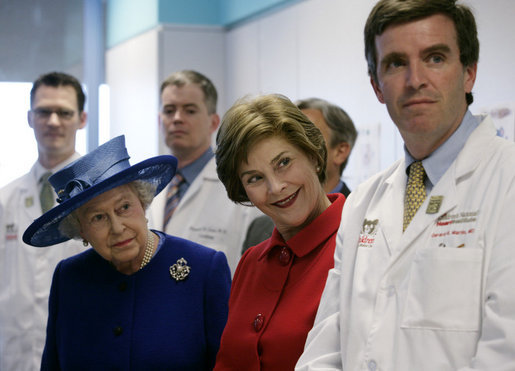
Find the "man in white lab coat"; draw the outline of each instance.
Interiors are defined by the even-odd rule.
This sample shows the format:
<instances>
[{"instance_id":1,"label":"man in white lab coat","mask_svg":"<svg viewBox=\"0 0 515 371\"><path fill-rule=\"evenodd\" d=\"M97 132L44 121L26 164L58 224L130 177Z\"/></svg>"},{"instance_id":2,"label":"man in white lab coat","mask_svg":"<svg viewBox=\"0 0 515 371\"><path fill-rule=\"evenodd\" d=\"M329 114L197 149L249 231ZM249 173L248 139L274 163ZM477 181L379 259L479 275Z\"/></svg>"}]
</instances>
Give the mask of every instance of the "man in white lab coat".
<instances>
[{"instance_id":1,"label":"man in white lab coat","mask_svg":"<svg viewBox=\"0 0 515 371\"><path fill-rule=\"evenodd\" d=\"M23 243L22 234L32 221L42 215L42 208L51 208L55 202L56 196L51 187L47 197L40 197L45 182L42 178L44 174L55 172L79 157L75 151L76 131L86 126L86 114L84 108L85 97L80 84L75 77L63 73L53 72L41 76L34 82L30 96L30 110L28 114L28 124L34 131L38 149L38 159L29 172L0 189L0 370L39 370L46 336L46 326L48 314L48 296L55 266L61 260L84 250L83 244L77 241L72 241L47 248L36 248ZM46 202L40 203L43 198Z\"/></svg>"},{"instance_id":2,"label":"man in white lab coat","mask_svg":"<svg viewBox=\"0 0 515 371\"><path fill-rule=\"evenodd\" d=\"M350 196L344 207L335 255L335 267L329 274L314 326L308 336L304 352L297 365L296 370L389 370L393 371L500 370L515 370L515 227L515 144L499 138L489 117L474 117L468 110L476 74L479 46L474 18L469 9L450 0L380 0L370 14L365 27L365 49L372 86L380 102L385 104L404 141L406 157L358 187Z\"/></svg>"},{"instance_id":3,"label":"man in white lab coat","mask_svg":"<svg viewBox=\"0 0 515 371\"><path fill-rule=\"evenodd\" d=\"M241 255L241 250L246 231L251 220L260 214L256 209L234 203L228 198L225 188L217 176L214 154L211 146L212 136L219 126L220 118L216 112L217 92L213 84L207 77L196 71L186 70L173 73L161 84L161 110L159 116L160 125L166 144L178 161L178 170L168 189L163 192L154 199L149 211L150 223L154 228L175 236L181 237L224 252L233 274ZM175 190L173 188L177 179L182 179Z\"/></svg>"}]
</instances>

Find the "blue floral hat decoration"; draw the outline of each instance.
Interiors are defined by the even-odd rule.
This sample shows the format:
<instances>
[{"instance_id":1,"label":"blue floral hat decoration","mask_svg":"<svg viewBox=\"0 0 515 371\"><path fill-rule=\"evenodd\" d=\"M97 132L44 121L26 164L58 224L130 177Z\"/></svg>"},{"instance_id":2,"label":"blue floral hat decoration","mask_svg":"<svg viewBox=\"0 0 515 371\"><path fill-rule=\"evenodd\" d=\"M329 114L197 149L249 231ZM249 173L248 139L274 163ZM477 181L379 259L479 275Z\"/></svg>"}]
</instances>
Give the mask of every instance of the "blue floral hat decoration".
<instances>
[{"instance_id":1,"label":"blue floral hat decoration","mask_svg":"<svg viewBox=\"0 0 515 371\"><path fill-rule=\"evenodd\" d=\"M60 243L70 239L59 231L59 225L62 220L73 211L97 196L121 185L129 183L135 180L140 180L156 185L156 190L154 196L161 192L175 175L177 164L177 159L169 154L150 158L135 165L131 166L129 162L130 157L125 146L125 139L123 135L114 138L73 162L61 170L52 175L49 179L58 196L57 200L59 204L34 221L26 230L23 235L23 241L31 246L44 247Z\"/></svg>"}]
</instances>

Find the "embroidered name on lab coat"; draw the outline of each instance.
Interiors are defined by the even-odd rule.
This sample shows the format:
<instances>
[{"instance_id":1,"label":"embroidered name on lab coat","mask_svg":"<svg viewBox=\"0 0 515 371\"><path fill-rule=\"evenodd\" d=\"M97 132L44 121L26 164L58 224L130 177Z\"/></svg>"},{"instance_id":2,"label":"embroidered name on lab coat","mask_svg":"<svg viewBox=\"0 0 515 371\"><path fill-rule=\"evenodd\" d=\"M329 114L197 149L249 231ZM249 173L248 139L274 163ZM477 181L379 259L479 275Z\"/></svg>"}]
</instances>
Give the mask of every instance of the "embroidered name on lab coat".
<instances>
[{"instance_id":1,"label":"embroidered name on lab coat","mask_svg":"<svg viewBox=\"0 0 515 371\"><path fill-rule=\"evenodd\" d=\"M205 240L214 240L218 238L222 238L223 236L227 235L227 230L223 228L213 227L200 227L190 226L190 231L191 231L196 234L199 238L201 238Z\"/></svg>"},{"instance_id":2,"label":"embroidered name on lab coat","mask_svg":"<svg viewBox=\"0 0 515 371\"><path fill-rule=\"evenodd\" d=\"M445 214L437 219L436 224L434 231L431 235L432 238L442 237L446 236L455 235L463 235L472 234L476 231L474 227L476 223L479 214L479 210L474 211L451 213Z\"/></svg>"}]
</instances>

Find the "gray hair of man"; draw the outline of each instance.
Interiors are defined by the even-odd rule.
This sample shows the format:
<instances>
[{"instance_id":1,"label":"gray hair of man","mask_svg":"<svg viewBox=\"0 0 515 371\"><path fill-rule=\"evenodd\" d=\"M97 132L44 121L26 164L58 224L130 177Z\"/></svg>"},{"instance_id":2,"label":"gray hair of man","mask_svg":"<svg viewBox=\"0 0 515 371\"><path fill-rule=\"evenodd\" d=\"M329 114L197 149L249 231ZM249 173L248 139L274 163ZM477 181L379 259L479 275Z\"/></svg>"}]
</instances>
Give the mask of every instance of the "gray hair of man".
<instances>
[{"instance_id":1,"label":"gray hair of man","mask_svg":"<svg viewBox=\"0 0 515 371\"><path fill-rule=\"evenodd\" d=\"M147 182L136 180L126 184L137 194L142 205L144 210L147 210L151 203L155 195L156 185ZM83 237L80 236L80 224L77 213L77 208L62 220L59 226L59 231L65 236L70 238L79 240Z\"/></svg>"},{"instance_id":2,"label":"gray hair of man","mask_svg":"<svg viewBox=\"0 0 515 371\"><path fill-rule=\"evenodd\" d=\"M340 107L325 100L318 98L309 98L296 101L296 104L299 109L316 109L320 111L324 119L331 130L331 138L328 144L331 149L340 143L344 142L349 144L351 151L355 143L358 134L353 122L347 113ZM340 167L340 176L348 163L348 157Z\"/></svg>"},{"instance_id":3,"label":"gray hair of man","mask_svg":"<svg viewBox=\"0 0 515 371\"><path fill-rule=\"evenodd\" d=\"M196 71L190 70L183 70L175 72L166 78L161 85L160 92L162 94L165 88L170 85L173 86L181 87L188 84L194 84L200 87L204 94L204 100L209 114L216 114L217 101L218 97L216 88L209 78Z\"/></svg>"}]
</instances>

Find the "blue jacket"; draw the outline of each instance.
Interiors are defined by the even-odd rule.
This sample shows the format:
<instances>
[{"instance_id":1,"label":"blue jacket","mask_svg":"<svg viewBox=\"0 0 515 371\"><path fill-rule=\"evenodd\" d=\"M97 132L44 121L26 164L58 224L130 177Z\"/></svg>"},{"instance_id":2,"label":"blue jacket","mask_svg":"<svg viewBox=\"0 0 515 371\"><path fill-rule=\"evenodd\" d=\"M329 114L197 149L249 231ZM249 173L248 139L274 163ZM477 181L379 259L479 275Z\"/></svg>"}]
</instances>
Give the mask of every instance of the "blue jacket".
<instances>
[{"instance_id":1,"label":"blue jacket","mask_svg":"<svg viewBox=\"0 0 515 371\"><path fill-rule=\"evenodd\" d=\"M158 233L162 246L150 262L141 270L129 276L120 273L92 249L62 261L56 268L53 278L49 302L49 314L46 343L42 363L42 370L200 370L208 370L213 368L221 335L226 322L230 287L230 271L224 254L186 240ZM177 281L171 277L170 267L183 257L192 270L184 281Z\"/></svg>"}]
</instances>

